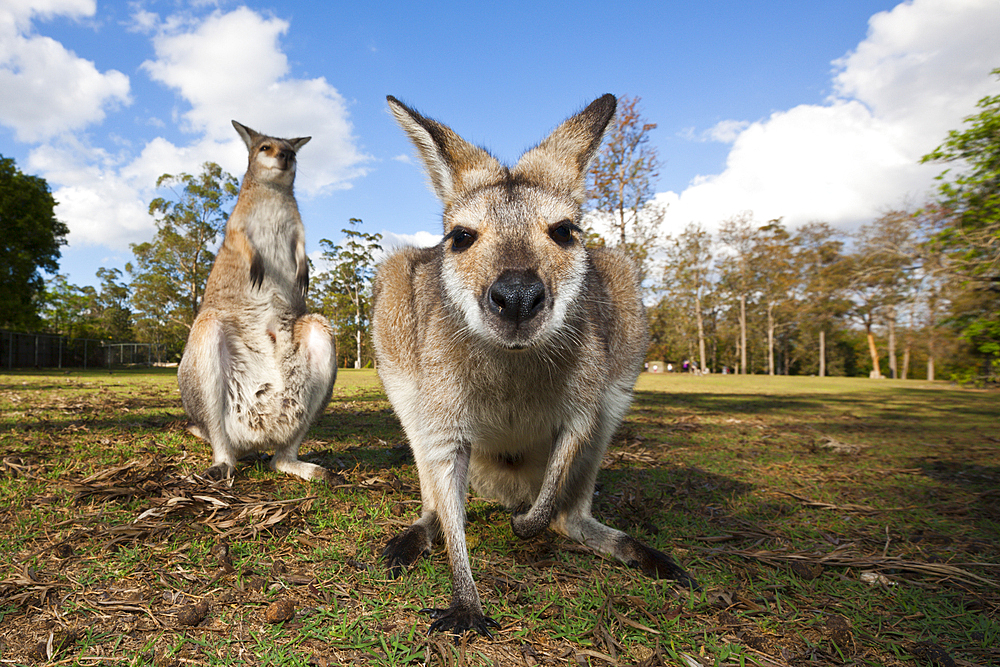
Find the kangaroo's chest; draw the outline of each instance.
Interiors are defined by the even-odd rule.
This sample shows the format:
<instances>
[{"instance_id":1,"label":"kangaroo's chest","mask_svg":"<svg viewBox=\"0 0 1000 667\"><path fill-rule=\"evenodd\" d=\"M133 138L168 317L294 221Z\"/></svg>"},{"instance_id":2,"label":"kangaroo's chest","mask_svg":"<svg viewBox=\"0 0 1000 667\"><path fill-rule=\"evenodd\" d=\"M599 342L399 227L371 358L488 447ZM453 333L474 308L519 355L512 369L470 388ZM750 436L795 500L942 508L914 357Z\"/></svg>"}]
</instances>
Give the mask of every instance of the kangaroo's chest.
<instances>
[{"instance_id":1,"label":"kangaroo's chest","mask_svg":"<svg viewBox=\"0 0 1000 667\"><path fill-rule=\"evenodd\" d=\"M560 375L532 360L526 359L524 365L516 365L505 372L485 374L464 386L463 396L457 399L463 402L460 412L473 442L477 448L498 453L514 453L529 449L548 448L565 422L572 418L573 408L565 381L560 380Z\"/></svg>"}]
</instances>

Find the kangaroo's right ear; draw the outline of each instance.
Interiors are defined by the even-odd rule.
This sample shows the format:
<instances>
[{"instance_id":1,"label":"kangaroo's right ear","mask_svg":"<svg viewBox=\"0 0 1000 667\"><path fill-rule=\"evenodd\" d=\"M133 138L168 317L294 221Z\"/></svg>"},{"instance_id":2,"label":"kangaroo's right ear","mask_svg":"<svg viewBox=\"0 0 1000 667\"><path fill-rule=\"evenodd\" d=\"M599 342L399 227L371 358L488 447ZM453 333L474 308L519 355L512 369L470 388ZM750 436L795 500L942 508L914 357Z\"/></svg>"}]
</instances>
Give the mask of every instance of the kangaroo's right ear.
<instances>
[{"instance_id":1,"label":"kangaroo's right ear","mask_svg":"<svg viewBox=\"0 0 1000 667\"><path fill-rule=\"evenodd\" d=\"M412 141L425 165L434 190L446 207L455 201L461 193L497 182L506 176L507 170L497 160L484 150L467 142L446 126L419 114L390 95L386 98L397 121Z\"/></svg>"},{"instance_id":2,"label":"kangaroo's right ear","mask_svg":"<svg viewBox=\"0 0 1000 667\"><path fill-rule=\"evenodd\" d=\"M254 144L256 137L260 136L259 133L252 129L241 124L234 120L231 120L234 127L246 144L248 150L251 150Z\"/></svg>"},{"instance_id":3,"label":"kangaroo's right ear","mask_svg":"<svg viewBox=\"0 0 1000 667\"><path fill-rule=\"evenodd\" d=\"M615 114L617 101L613 95L607 94L594 101L581 112L565 121L536 147L523 155L514 170L514 174L530 180L558 187L566 192L582 205L586 196L586 180L589 167Z\"/></svg>"}]
</instances>

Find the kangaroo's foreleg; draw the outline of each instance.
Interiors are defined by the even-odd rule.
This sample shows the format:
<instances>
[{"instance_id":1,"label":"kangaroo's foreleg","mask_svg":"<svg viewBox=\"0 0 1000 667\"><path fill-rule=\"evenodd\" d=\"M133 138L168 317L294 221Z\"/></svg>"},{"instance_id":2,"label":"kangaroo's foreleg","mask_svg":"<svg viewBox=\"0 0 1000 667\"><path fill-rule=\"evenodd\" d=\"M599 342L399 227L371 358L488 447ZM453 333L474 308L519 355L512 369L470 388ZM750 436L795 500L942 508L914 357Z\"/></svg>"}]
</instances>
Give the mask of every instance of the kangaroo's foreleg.
<instances>
[{"instance_id":1,"label":"kangaroo's foreleg","mask_svg":"<svg viewBox=\"0 0 1000 667\"><path fill-rule=\"evenodd\" d=\"M595 453L587 447L591 420L581 417L563 427L557 435L552 451L547 463L542 485L535 500L527 511L516 509L511 518L512 531L522 539L531 538L548 528L556 512L556 502L567 483L567 479L581 456L596 456L599 460L603 453ZM593 484L591 479L590 488L592 492Z\"/></svg>"},{"instance_id":2,"label":"kangaroo's foreleg","mask_svg":"<svg viewBox=\"0 0 1000 667\"><path fill-rule=\"evenodd\" d=\"M465 506L468 483L468 473L471 454L471 444L467 442L455 442L423 448L418 443L414 448L425 503L429 494L433 499L433 510L445 540L452 573L452 599L448 609L426 609L434 618L430 631L444 631L459 634L472 629L483 635L490 636L490 629L500 627L495 621L484 614L472 574L465 534L466 511ZM427 544L421 542L430 536L427 523L422 523L428 515L425 510L425 516L400 536L404 541L392 548L397 554L405 550L411 554Z\"/></svg>"}]
</instances>

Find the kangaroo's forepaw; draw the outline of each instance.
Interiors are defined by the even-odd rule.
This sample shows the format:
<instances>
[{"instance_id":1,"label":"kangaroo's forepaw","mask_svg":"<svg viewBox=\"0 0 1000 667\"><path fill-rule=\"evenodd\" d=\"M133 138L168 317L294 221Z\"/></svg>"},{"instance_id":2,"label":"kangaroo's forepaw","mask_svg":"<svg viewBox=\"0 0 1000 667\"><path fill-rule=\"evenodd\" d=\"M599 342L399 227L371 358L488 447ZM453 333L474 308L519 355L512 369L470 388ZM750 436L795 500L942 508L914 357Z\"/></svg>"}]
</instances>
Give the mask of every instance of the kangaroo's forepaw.
<instances>
[{"instance_id":1,"label":"kangaroo's forepaw","mask_svg":"<svg viewBox=\"0 0 1000 667\"><path fill-rule=\"evenodd\" d=\"M551 521L551 516L543 516L538 513L533 513L523 504L512 512L511 521L511 526L512 530L517 537L521 539L529 539L536 536L545 530L549 525Z\"/></svg>"},{"instance_id":2,"label":"kangaroo's forepaw","mask_svg":"<svg viewBox=\"0 0 1000 667\"><path fill-rule=\"evenodd\" d=\"M413 525L388 541L381 555L381 559L387 567L392 578L396 578L400 576L421 557L431 553L431 545L426 529L421 525Z\"/></svg>"},{"instance_id":3,"label":"kangaroo's forepaw","mask_svg":"<svg viewBox=\"0 0 1000 667\"><path fill-rule=\"evenodd\" d=\"M430 614L434 620L430 626L429 632L445 632L451 634L460 635L470 630L488 638L493 639L492 629L500 629L500 624L493 619L484 615L481 611L454 604L447 609L433 608L425 608L420 612Z\"/></svg>"}]
</instances>

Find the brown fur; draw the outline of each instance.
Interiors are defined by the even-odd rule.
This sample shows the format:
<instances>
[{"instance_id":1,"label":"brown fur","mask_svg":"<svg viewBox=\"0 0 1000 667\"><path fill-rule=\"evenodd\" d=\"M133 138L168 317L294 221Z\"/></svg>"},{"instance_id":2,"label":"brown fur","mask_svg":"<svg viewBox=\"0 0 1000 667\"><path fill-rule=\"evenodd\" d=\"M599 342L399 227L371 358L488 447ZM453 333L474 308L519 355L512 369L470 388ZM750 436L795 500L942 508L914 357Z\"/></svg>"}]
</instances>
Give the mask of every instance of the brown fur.
<instances>
[{"instance_id":1,"label":"brown fur","mask_svg":"<svg viewBox=\"0 0 1000 667\"><path fill-rule=\"evenodd\" d=\"M307 479L329 477L322 467L297 460L298 449L308 427L328 403L336 375L336 358L332 328L323 316L307 313L305 296L309 280L304 231L293 192L297 151L310 137L285 140L263 135L232 121L248 148L248 169L206 288L201 308L192 327L178 373L182 402L192 422L192 432L210 442L214 453L210 476L231 477L237 459L248 452L274 449L271 467Z\"/></svg>"},{"instance_id":2,"label":"brown fur","mask_svg":"<svg viewBox=\"0 0 1000 667\"><path fill-rule=\"evenodd\" d=\"M383 555L393 573L401 573L442 534L446 540L453 577L452 606L437 613L432 629L488 632L496 624L484 615L472 576L464 537L465 497L469 482L480 495L498 500L511 509L531 508L512 517L513 532L525 538L550 528L652 574L690 582L685 573L670 558L591 518L590 507L596 475L607 444L627 410L647 346L646 321L632 262L618 250L586 249L579 227L587 168L615 111L615 98L607 94L565 122L510 170L442 125L389 98L391 109L422 155L435 191L444 204L444 241L433 249L402 249L385 260L376 277L373 334L380 376L411 444L421 480L423 515L414 525L389 542Z\"/></svg>"}]
</instances>

